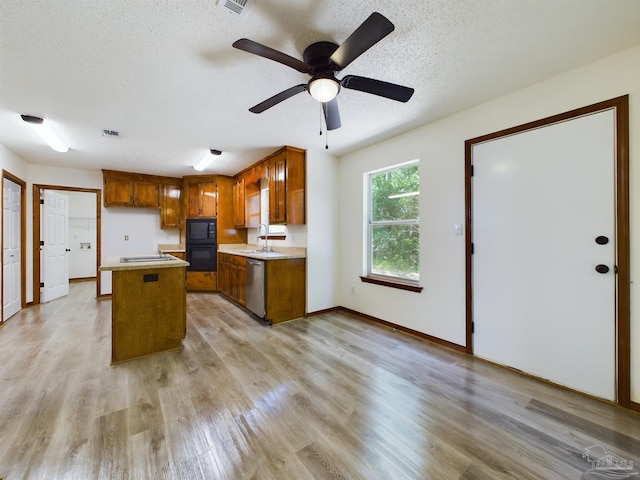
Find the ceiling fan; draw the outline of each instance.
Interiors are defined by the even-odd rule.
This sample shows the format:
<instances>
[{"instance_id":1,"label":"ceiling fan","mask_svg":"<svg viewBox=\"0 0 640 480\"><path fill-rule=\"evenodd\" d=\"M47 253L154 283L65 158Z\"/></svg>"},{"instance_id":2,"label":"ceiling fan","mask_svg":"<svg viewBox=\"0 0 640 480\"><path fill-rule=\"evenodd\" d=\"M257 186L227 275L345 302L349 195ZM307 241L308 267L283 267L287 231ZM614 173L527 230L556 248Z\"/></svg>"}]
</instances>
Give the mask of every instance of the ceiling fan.
<instances>
[{"instance_id":1,"label":"ceiling fan","mask_svg":"<svg viewBox=\"0 0 640 480\"><path fill-rule=\"evenodd\" d=\"M337 80L335 73L341 71L362 54L394 30L394 26L386 17L375 11L340 45L327 41L314 42L303 51L303 61L251 40L244 38L233 43L233 47L283 64L312 77L308 82L291 87L250 108L250 112L258 114L303 91L308 91L314 99L322 103L327 130L339 129L341 124L338 106L336 97L341 87L360 91L402 102L408 102L415 89L361 76L349 75Z\"/></svg>"}]
</instances>

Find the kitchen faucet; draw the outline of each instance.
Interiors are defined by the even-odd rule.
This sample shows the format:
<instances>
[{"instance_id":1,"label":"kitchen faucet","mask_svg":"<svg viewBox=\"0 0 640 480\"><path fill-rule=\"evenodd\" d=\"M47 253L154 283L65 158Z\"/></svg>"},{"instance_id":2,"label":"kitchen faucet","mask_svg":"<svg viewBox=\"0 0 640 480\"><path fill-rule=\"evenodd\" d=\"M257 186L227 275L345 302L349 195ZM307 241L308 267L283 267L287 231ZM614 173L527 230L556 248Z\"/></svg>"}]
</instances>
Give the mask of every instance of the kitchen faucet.
<instances>
[{"instance_id":1,"label":"kitchen faucet","mask_svg":"<svg viewBox=\"0 0 640 480\"><path fill-rule=\"evenodd\" d=\"M264 226L264 232L265 230L264 237L264 245L262 248L263 252L268 252L268 227L266 224L262 223L258 226L257 231L257 240L259 240L262 227Z\"/></svg>"}]
</instances>

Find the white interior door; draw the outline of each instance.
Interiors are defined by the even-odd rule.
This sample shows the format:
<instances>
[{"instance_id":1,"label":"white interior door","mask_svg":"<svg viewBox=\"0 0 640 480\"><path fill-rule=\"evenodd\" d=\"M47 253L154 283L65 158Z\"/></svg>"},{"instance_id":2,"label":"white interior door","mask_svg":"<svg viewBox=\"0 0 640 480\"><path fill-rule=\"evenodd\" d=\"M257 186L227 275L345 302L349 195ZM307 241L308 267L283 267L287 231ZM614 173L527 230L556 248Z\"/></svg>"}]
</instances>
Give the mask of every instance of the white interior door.
<instances>
[{"instance_id":1,"label":"white interior door","mask_svg":"<svg viewBox=\"0 0 640 480\"><path fill-rule=\"evenodd\" d=\"M21 287L22 283L21 270L21 186L10 180L5 178L3 182L3 320L7 320L21 309L21 302L22 294Z\"/></svg>"},{"instance_id":2,"label":"white interior door","mask_svg":"<svg viewBox=\"0 0 640 480\"><path fill-rule=\"evenodd\" d=\"M609 110L476 145L471 153L474 167L473 186L473 317L474 323L473 348L476 355L598 397L614 400L616 396L615 153L615 114ZM597 273L596 265L605 265L609 273Z\"/></svg>"},{"instance_id":3,"label":"white interior door","mask_svg":"<svg viewBox=\"0 0 640 480\"><path fill-rule=\"evenodd\" d=\"M68 196L52 190L44 190L43 239L44 243L42 253L44 286L42 290L42 302L46 302L68 294L69 290L68 237Z\"/></svg>"}]
</instances>

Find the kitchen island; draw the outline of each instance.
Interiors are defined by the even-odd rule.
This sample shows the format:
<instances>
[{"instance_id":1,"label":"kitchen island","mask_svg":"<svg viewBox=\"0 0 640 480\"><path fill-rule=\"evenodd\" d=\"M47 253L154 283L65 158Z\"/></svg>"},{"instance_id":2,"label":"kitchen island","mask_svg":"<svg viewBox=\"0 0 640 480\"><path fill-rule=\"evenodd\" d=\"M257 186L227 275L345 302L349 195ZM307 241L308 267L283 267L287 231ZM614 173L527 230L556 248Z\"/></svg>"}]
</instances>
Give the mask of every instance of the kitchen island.
<instances>
[{"instance_id":1,"label":"kitchen island","mask_svg":"<svg viewBox=\"0 0 640 480\"><path fill-rule=\"evenodd\" d=\"M186 335L186 304L185 271L188 262L169 255L151 255L132 257L111 257L100 267L100 271L112 271L112 364L130 360L181 348L182 342Z\"/></svg>"}]
</instances>

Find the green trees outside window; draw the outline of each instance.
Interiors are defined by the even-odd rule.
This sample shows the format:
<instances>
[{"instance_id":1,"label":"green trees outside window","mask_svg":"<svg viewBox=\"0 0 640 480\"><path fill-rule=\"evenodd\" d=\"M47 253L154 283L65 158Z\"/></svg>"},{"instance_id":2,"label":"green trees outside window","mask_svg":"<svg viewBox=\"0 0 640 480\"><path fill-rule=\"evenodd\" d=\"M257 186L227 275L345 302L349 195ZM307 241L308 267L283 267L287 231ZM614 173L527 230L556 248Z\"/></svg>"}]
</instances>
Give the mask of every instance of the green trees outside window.
<instances>
[{"instance_id":1,"label":"green trees outside window","mask_svg":"<svg viewBox=\"0 0 640 480\"><path fill-rule=\"evenodd\" d=\"M386 170L369 174L370 199L369 230L369 275L377 275L396 278L417 283L419 279L419 167L418 162Z\"/></svg>"}]
</instances>

